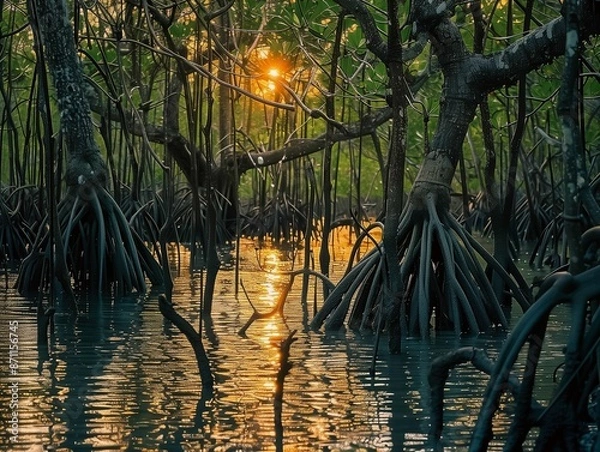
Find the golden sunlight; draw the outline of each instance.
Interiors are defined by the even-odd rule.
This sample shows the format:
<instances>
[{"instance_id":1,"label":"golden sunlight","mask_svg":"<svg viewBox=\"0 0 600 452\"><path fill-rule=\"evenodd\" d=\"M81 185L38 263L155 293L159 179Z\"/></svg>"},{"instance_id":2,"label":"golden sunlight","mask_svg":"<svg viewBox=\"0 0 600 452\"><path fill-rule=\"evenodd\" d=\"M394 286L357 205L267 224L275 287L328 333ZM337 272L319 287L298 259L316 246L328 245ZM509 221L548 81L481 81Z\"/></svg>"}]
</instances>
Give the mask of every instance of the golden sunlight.
<instances>
[{"instance_id":1,"label":"golden sunlight","mask_svg":"<svg viewBox=\"0 0 600 452\"><path fill-rule=\"evenodd\" d=\"M282 63L276 59L272 58L267 58L262 62L259 74L260 78L266 78L266 90L272 92L276 92L278 89L278 83L282 81L283 76L285 72L285 69L283 69Z\"/></svg>"},{"instance_id":2,"label":"golden sunlight","mask_svg":"<svg viewBox=\"0 0 600 452\"><path fill-rule=\"evenodd\" d=\"M268 75L272 78L277 78L281 75L279 69L275 67L272 68L268 70Z\"/></svg>"},{"instance_id":3,"label":"golden sunlight","mask_svg":"<svg viewBox=\"0 0 600 452\"><path fill-rule=\"evenodd\" d=\"M278 93L281 89L280 84L285 82L285 77L292 69L292 64L283 56L273 54L269 48L259 48L256 53L257 57L255 61L255 67L254 71L257 83L257 89L263 96L267 93L274 94Z\"/></svg>"}]
</instances>

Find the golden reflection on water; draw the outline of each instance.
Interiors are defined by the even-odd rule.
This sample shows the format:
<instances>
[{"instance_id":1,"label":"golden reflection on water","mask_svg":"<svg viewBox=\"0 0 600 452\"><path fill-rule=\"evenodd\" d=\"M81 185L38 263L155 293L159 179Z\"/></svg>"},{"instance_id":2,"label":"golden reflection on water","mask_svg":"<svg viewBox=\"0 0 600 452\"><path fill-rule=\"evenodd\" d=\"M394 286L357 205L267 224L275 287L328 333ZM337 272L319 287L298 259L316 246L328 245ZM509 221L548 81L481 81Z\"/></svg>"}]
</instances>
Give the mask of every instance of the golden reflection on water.
<instances>
[{"instance_id":1,"label":"golden reflection on water","mask_svg":"<svg viewBox=\"0 0 600 452\"><path fill-rule=\"evenodd\" d=\"M213 330L203 338L215 377L215 397L199 409L200 381L194 356L186 338L158 312L155 292L136 299L90 301L90 307L75 323L58 309L56 333L46 358L39 355L35 343L35 310L31 301L12 293L1 305L2 322L13 316L21 319L20 395L23 403L21 450L40 443L60 451L76 450L76 445L127 450L274 450L275 431L273 397L281 358L279 344L293 330L299 330L290 351L291 369L284 382L283 437L285 451L344 450L423 450L426 443L427 419L427 374L431 358L465 344L499 347L492 339L482 345L474 339L445 339L440 334L430 343L409 339L402 357L381 356L377 364L375 380L369 374L374 338L360 336L352 332L326 333L307 331L300 296L301 277L297 279L285 305L284 315L255 321L242 338L237 333L254 312L244 293L234 299L232 272L220 272L213 314ZM303 265L291 259L302 255L302 251L275 248L244 241L240 274L249 299L259 312L270 312L289 282L288 272ZM445 415L448 425L445 435L455 444L465 444L478 412L478 405L487 380L466 366L456 370L449 379ZM175 276L174 300L179 313L197 327L200 308L199 275L189 273L190 253L183 247L171 256L181 260ZM335 238L336 255L331 272L339 278L350 252L340 247L348 237ZM0 419L6 419L6 399L0 399ZM6 450L7 440L0 437L0 450ZM0 353L0 365L6 366L5 355Z\"/></svg>"}]
</instances>

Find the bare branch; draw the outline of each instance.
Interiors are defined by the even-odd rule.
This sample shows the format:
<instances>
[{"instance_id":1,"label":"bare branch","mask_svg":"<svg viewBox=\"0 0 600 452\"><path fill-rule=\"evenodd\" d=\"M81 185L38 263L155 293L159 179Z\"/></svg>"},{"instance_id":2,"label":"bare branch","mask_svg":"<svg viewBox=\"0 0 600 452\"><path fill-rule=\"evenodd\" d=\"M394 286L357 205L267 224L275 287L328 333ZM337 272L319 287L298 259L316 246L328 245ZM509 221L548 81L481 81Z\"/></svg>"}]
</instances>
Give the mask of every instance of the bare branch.
<instances>
[{"instance_id":1,"label":"bare branch","mask_svg":"<svg viewBox=\"0 0 600 452\"><path fill-rule=\"evenodd\" d=\"M392 109L389 107L385 107L365 116L358 121L339 128L331 134L324 133L316 138L306 139L292 139L282 148L265 152L255 151L238 155L238 170L240 174L252 168L272 165L280 162L287 161L306 156L324 149L326 145L369 135L375 131L378 127L389 120L392 115ZM234 164L229 158L229 166Z\"/></svg>"},{"instance_id":2,"label":"bare branch","mask_svg":"<svg viewBox=\"0 0 600 452\"><path fill-rule=\"evenodd\" d=\"M366 38L367 48L385 63L388 59L388 48L380 33L378 28L372 15L365 6L365 4L359 0L336 0L336 3L342 7L345 11L354 16L354 17L359 23Z\"/></svg>"}]
</instances>

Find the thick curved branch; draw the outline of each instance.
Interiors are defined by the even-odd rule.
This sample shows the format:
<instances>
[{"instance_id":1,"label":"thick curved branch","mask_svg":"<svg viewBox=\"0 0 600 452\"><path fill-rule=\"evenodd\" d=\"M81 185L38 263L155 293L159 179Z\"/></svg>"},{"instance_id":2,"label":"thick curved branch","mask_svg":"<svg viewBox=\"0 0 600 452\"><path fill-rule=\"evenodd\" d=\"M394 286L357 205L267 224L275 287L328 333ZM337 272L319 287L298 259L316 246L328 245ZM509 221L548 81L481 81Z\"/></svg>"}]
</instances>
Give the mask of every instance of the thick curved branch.
<instances>
[{"instance_id":1,"label":"thick curved branch","mask_svg":"<svg viewBox=\"0 0 600 452\"><path fill-rule=\"evenodd\" d=\"M364 2L360 0L336 0L336 3L345 11L354 17L359 24L365 36L367 48L384 63L387 64L389 59L389 50L386 41L382 36L372 15L366 7ZM416 41L402 52L402 62L411 61L421 54L425 47L428 41L425 33L418 32L416 36Z\"/></svg>"},{"instance_id":2,"label":"thick curved branch","mask_svg":"<svg viewBox=\"0 0 600 452\"><path fill-rule=\"evenodd\" d=\"M439 58L441 66L457 64L457 56L461 56L464 60L461 65L468 68L471 75L472 91L484 94L514 83L522 76L564 54L565 44L565 23L562 17L548 22L510 45L506 49L487 56L473 55L467 51L459 30L450 18L454 4L450 1L440 1L420 0L415 7L415 19L419 30L426 31ZM594 35L600 34L600 8L594 7L595 1L587 0L584 4L584 21L581 31L582 41Z\"/></svg>"},{"instance_id":3,"label":"thick curved branch","mask_svg":"<svg viewBox=\"0 0 600 452\"><path fill-rule=\"evenodd\" d=\"M431 417L430 436L436 443L440 440L443 428L444 389L451 370L463 363L470 363L478 370L488 375L493 372L494 363L487 355L485 351L474 347L463 347L438 357L432 362L428 377L428 382L430 387L431 401ZM506 388L515 398L519 393L521 388L521 384L519 380L513 373L507 375ZM532 401L532 417L542 412L542 406L536 401Z\"/></svg>"},{"instance_id":4,"label":"thick curved branch","mask_svg":"<svg viewBox=\"0 0 600 452\"><path fill-rule=\"evenodd\" d=\"M500 53L485 57L468 51L457 26L450 18L450 3L421 0L415 5L415 18L419 30L427 32L444 76L444 84L438 128L432 141L431 151L425 158L413 189L412 198L421 201L425 194L433 192L447 204L449 197L449 186L452 180L457 162L461 154L463 141L469 126L474 117L477 106L489 92L515 82L518 78L550 61L564 51L565 28L562 18L552 21L520 39ZM600 12L593 9L593 0L588 0L586 4L587 12L584 38L600 32Z\"/></svg>"},{"instance_id":5,"label":"thick curved branch","mask_svg":"<svg viewBox=\"0 0 600 452\"><path fill-rule=\"evenodd\" d=\"M378 127L388 121L392 115L392 108L385 107L365 116L360 120L340 128L329 134L325 133L315 138L305 139L292 139L282 148L264 152L255 151L244 154L238 154L238 170L240 174L252 168L272 165L280 162L287 161L306 156L321 150L328 144L335 143L369 135L375 131ZM231 154L230 158L225 158L226 164L232 166L234 162Z\"/></svg>"},{"instance_id":6,"label":"thick curved branch","mask_svg":"<svg viewBox=\"0 0 600 452\"><path fill-rule=\"evenodd\" d=\"M235 3L235 0L229 0L223 5L219 7L218 7L213 11L206 11L205 9L205 15L204 19L207 23L218 17L227 13Z\"/></svg>"},{"instance_id":7,"label":"thick curved branch","mask_svg":"<svg viewBox=\"0 0 600 452\"><path fill-rule=\"evenodd\" d=\"M482 59L480 63L482 70L481 83L488 91L492 91L503 86L512 84L532 70L550 62L564 53L565 27L563 18L558 18L538 28L501 51Z\"/></svg>"},{"instance_id":8,"label":"thick curved branch","mask_svg":"<svg viewBox=\"0 0 600 452\"><path fill-rule=\"evenodd\" d=\"M515 83L518 79L533 70L551 62L558 57L564 55L565 50L566 30L564 17L560 17L545 24L511 44L504 50L485 57L472 57L479 68L477 82L487 92ZM593 8L593 0L585 2L584 24L581 29L581 35L582 41L594 35L600 34L600 8Z\"/></svg>"},{"instance_id":9,"label":"thick curved branch","mask_svg":"<svg viewBox=\"0 0 600 452\"><path fill-rule=\"evenodd\" d=\"M224 169L232 169L237 158L238 170L239 175L253 168L263 167L303 157L322 150L328 143L335 143L369 135L375 132L377 128L389 120L392 115L392 108L385 107L368 114L357 121L349 124L343 125L330 134L324 133L314 138L300 139L292 139L283 148L265 151L254 151L243 154L229 154L223 158ZM131 133L142 137L144 133L150 142L166 145L167 151L173 158L188 180L191 181L192 169L192 153L196 153L197 170L198 180L203 181L208 163L201 152L184 136L176 130L169 127L163 127L151 124L143 125L134 119L123 125ZM93 111L106 117L110 115L112 120L123 122L132 115L107 112L99 102L92 103ZM214 168L217 173L219 168Z\"/></svg>"},{"instance_id":10,"label":"thick curved branch","mask_svg":"<svg viewBox=\"0 0 600 452\"><path fill-rule=\"evenodd\" d=\"M346 12L350 14L358 21L365 36L368 49L385 63L388 61L388 48L386 43L382 37L372 15L365 6L365 3L359 0L335 0L337 4L343 8Z\"/></svg>"}]
</instances>

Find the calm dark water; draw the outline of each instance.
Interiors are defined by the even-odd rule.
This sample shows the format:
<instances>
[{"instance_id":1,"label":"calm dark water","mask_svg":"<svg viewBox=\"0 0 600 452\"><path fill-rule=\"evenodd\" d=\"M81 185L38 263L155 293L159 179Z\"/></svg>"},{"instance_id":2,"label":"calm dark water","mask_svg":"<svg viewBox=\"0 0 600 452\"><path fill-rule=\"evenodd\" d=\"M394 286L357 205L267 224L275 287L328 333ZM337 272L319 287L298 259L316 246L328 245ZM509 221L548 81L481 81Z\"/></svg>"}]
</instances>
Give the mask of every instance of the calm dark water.
<instances>
[{"instance_id":1,"label":"calm dark water","mask_svg":"<svg viewBox=\"0 0 600 452\"><path fill-rule=\"evenodd\" d=\"M458 338L440 333L428 340L406 339L403 355L389 356L383 339L374 376L369 375L373 351L374 338L346 330L332 335L305 329L313 308L301 306L299 277L286 305L284 316L255 321L243 338L237 333L253 312L241 287L236 299L233 270L221 271L214 303L213 327L204 337L216 381L214 398L199 405L200 382L194 357L187 339L158 312L157 292L116 300L109 298L79 300L84 312L75 319L59 304L54 335L46 352L36 346L35 300L23 298L10 289L0 291L0 419L1 423L0 450L28 451L270 451L276 449L273 392L279 364L279 342L295 329L297 340L292 346L290 356L293 367L285 380L283 414L283 451L407 451L428 450L429 392L427 377L432 359L461 346L476 345L495 357L505 334ZM466 364L452 371L447 387L445 411L445 450L465 450L488 378ZM274 303L288 279L279 271L292 269L291 251L258 247L245 241L241 250L241 278L249 298L259 311L267 311ZM189 253L182 249L180 270L176 276L174 297L179 313L197 326L202 282L199 275L189 276ZM552 317L544 361L547 378L541 378L537 392L541 400L548 400L554 385L550 373L561 363L569 312L562 310ZM9 364L9 322L18 321L18 372L11 376ZM10 441L12 382L18 381L19 435L17 444ZM510 415L502 410L496 420L496 439L491 448L499 451ZM337 243L334 270L340 277L349 249L344 243Z\"/></svg>"}]
</instances>

